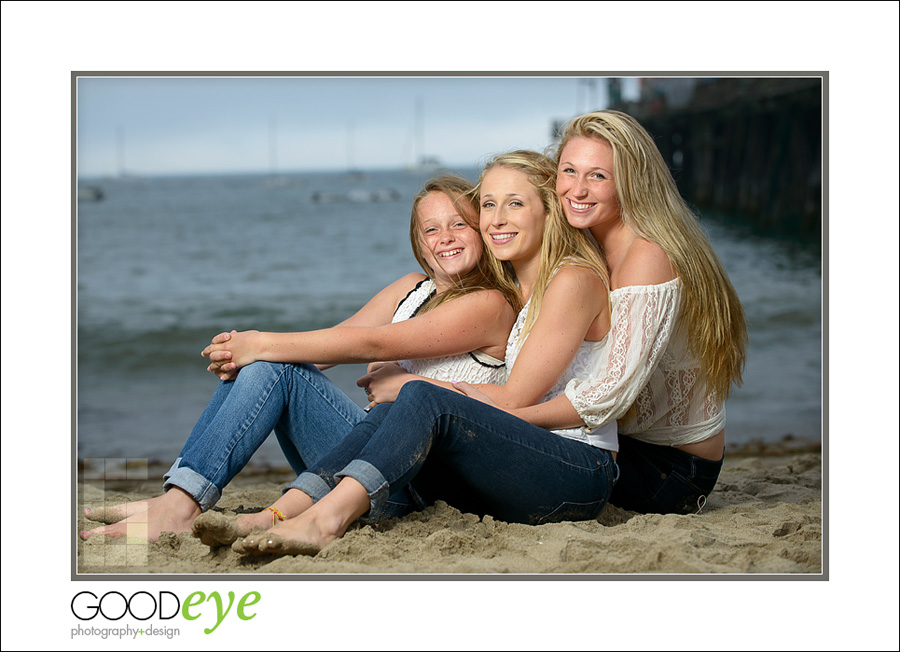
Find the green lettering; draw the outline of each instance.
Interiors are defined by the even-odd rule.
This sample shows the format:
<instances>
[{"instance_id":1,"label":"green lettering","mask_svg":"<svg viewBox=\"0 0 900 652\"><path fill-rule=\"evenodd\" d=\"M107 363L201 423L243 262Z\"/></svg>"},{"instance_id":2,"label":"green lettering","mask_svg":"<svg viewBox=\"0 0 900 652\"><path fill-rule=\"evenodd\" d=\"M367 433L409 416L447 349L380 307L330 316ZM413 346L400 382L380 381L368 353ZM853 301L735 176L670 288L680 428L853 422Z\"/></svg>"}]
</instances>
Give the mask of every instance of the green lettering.
<instances>
[{"instance_id":1,"label":"green lettering","mask_svg":"<svg viewBox=\"0 0 900 652\"><path fill-rule=\"evenodd\" d=\"M207 599L207 601L215 599L217 612L217 621L215 626L210 629L204 629L205 634L210 634L218 627L233 605L235 595L233 591L229 591L229 601L228 610L227 608L223 614L222 607L222 601L221 597L217 591L213 591Z\"/></svg>"},{"instance_id":2,"label":"green lettering","mask_svg":"<svg viewBox=\"0 0 900 652\"><path fill-rule=\"evenodd\" d=\"M244 620L249 620L255 617L255 613L248 615L244 615L244 608L247 606L251 606L257 603L261 598L260 592L253 591L242 597L238 605L237 612L239 619ZM247 600L253 595L252 602Z\"/></svg>"},{"instance_id":3,"label":"green lettering","mask_svg":"<svg viewBox=\"0 0 900 652\"><path fill-rule=\"evenodd\" d=\"M198 591L189 595L185 601L182 608L182 614L185 619L192 620L199 618L200 614L191 616L188 610L190 607L195 606L204 601L205 595L202 591ZM195 596L198 599L194 600Z\"/></svg>"}]
</instances>

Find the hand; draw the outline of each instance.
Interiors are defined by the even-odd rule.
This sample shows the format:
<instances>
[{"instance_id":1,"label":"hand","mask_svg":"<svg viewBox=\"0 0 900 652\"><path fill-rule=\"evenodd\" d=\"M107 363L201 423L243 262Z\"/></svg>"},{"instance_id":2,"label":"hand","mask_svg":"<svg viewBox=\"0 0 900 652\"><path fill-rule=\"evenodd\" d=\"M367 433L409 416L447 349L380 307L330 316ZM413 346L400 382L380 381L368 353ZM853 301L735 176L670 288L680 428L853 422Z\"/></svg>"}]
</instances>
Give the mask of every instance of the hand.
<instances>
[{"instance_id":1,"label":"hand","mask_svg":"<svg viewBox=\"0 0 900 652\"><path fill-rule=\"evenodd\" d=\"M373 361L368 364L367 369L367 373L371 373L380 368L389 365L397 365L397 363L395 362Z\"/></svg>"},{"instance_id":2,"label":"hand","mask_svg":"<svg viewBox=\"0 0 900 652\"><path fill-rule=\"evenodd\" d=\"M473 398L493 407L497 407L491 398L481 391L469 383L464 381L452 382L454 388L461 393L469 397Z\"/></svg>"},{"instance_id":3,"label":"hand","mask_svg":"<svg viewBox=\"0 0 900 652\"><path fill-rule=\"evenodd\" d=\"M418 379L415 375L408 373L395 362L388 363L373 363L369 365L369 373L357 380L357 385L365 389L369 402L368 409L378 404L394 402L402 387L408 381Z\"/></svg>"},{"instance_id":4,"label":"hand","mask_svg":"<svg viewBox=\"0 0 900 652\"><path fill-rule=\"evenodd\" d=\"M201 355L210 359L210 364L207 369L223 380L231 380L236 376L239 369L257 360L258 342L259 331L247 331L241 332L233 331L220 333L213 338L210 345L202 351Z\"/></svg>"}]
</instances>

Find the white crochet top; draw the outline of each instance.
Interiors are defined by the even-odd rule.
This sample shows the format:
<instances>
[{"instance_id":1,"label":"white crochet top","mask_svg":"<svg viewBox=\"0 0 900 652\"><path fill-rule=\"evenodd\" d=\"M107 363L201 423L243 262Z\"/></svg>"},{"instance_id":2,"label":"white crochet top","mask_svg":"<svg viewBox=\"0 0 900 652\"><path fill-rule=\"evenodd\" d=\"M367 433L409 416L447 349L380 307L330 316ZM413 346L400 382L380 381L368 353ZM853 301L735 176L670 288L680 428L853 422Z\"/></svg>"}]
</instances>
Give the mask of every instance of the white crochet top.
<instances>
[{"instance_id":1,"label":"white crochet top","mask_svg":"<svg viewBox=\"0 0 900 652\"><path fill-rule=\"evenodd\" d=\"M440 358L405 360L401 360L397 363L409 373L445 382L464 381L472 383L503 384L506 379L506 370L504 362L480 351ZM392 319L392 324L414 317L435 291L434 280L424 279L401 301Z\"/></svg>"},{"instance_id":2,"label":"white crochet top","mask_svg":"<svg viewBox=\"0 0 900 652\"><path fill-rule=\"evenodd\" d=\"M715 400L708 390L698 362L689 351L687 337L678 320L683 286L678 278L660 285L623 287L611 292L611 329L602 348L568 383L565 392L575 409L589 427L596 428L617 419L619 432L649 443L676 446L701 441L721 431L725 423L724 404Z\"/></svg>"},{"instance_id":3,"label":"white crochet top","mask_svg":"<svg viewBox=\"0 0 900 652\"><path fill-rule=\"evenodd\" d=\"M573 361L554 385L538 403L542 403L561 395L570 381L585 377L586 370L592 367L592 361L600 355L605 345L607 338L596 342L584 341L576 352ZM553 432L564 437L584 442L593 446L613 451L618 451L618 442L616 421L612 419L592 429L584 427L555 430ZM517 319L511 330L506 351L507 368L511 371L520 352L528 336L520 337L525 321L531 299L518 314Z\"/></svg>"}]
</instances>

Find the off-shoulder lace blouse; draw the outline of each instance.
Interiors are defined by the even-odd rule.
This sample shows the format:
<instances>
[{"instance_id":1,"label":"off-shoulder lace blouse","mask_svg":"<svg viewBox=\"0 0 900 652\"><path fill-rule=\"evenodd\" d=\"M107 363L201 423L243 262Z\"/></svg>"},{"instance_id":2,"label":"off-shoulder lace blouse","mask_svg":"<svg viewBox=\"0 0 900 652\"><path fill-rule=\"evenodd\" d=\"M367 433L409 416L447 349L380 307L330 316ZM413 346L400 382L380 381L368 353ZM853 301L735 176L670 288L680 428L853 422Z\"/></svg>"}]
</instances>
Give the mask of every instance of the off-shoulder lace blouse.
<instances>
[{"instance_id":1,"label":"off-shoulder lace blouse","mask_svg":"<svg viewBox=\"0 0 900 652\"><path fill-rule=\"evenodd\" d=\"M440 358L426 359L400 360L398 364L409 373L445 382L464 381L472 383L503 384L506 379L506 368L504 362L480 351ZM434 280L424 279L401 301L392 319L392 324L414 317L435 291Z\"/></svg>"},{"instance_id":2,"label":"off-shoulder lace blouse","mask_svg":"<svg viewBox=\"0 0 900 652\"><path fill-rule=\"evenodd\" d=\"M618 420L618 432L648 443L677 446L704 440L722 430L725 422L724 405L709 392L698 361L690 352L684 325L678 319L683 286L678 278L660 285L623 287L611 292L611 328L603 348L594 356L584 360L565 389L565 394L589 428L596 429L613 420Z\"/></svg>"}]
</instances>

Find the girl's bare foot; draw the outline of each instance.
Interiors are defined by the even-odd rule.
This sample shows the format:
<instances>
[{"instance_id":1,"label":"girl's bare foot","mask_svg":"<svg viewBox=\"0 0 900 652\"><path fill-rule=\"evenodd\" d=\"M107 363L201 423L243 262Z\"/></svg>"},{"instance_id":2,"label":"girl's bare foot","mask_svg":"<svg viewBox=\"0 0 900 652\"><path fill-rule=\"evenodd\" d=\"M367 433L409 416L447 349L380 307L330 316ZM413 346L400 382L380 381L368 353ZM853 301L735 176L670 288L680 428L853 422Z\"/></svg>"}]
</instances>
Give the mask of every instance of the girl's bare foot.
<instances>
[{"instance_id":1,"label":"girl's bare foot","mask_svg":"<svg viewBox=\"0 0 900 652\"><path fill-rule=\"evenodd\" d=\"M232 546L233 550L242 555L262 556L271 555L301 555L316 556L322 547L314 543L292 538L284 538L273 532L262 532L235 541Z\"/></svg>"},{"instance_id":2,"label":"girl's bare foot","mask_svg":"<svg viewBox=\"0 0 900 652\"><path fill-rule=\"evenodd\" d=\"M86 508L83 512L86 519L96 522L107 524L113 524L133 515L145 512L151 504L159 500L163 496L158 496L154 498L108 506L99 506L92 509Z\"/></svg>"},{"instance_id":3,"label":"girl's bare foot","mask_svg":"<svg viewBox=\"0 0 900 652\"><path fill-rule=\"evenodd\" d=\"M247 536L255 532L262 532L284 520L292 518L306 511L313 503L308 495L297 489L290 489L270 507L258 513L233 517L211 512L203 514L195 520L192 529L193 535L211 547L230 545L239 538Z\"/></svg>"},{"instance_id":4,"label":"girl's bare foot","mask_svg":"<svg viewBox=\"0 0 900 652\"><path fill-rule=\"evenodd\" d=\"M265 532L251 535L235 541L231 549L243 555L314 555L327 545L344 534L351 523L369 510L369 499L364 487L352 477L344 477L337 486L317 503L295 518L288 519Z\"/></svg>"},{"instance_id":5,"label":"girl's bare foot","mask_svg":"<svg viewBox=\"0 0 900 652\"><path fill-rule=\"evenodd\" d=\"M237 539L248 535L254 532L261 532L272 526L274 520L278 519L269 511L244 515L237 517L210 511L200 515L194 522L191 529L193 536L199 538L201 542L211 547L218 547L232 544Z\"/></svg>"},{"instance_id":6,"label":"girl's bare foot","mask_svg":"<svg viewBox=\"0 0 900 652\"><path fill-rule=\"evenodd\" d=\"M173 487L167 493L148 503L148 508L144 511L133 514L112 525L106 525L79 533L82 540L87 540L96 536L102 536L114 538L127 537L145 540L152 543L157 541L161 532L170 531L177 533L190 531L192 522L201 512L200 508L190 495L177 487Z\"/></svg>"}]
</instances>

